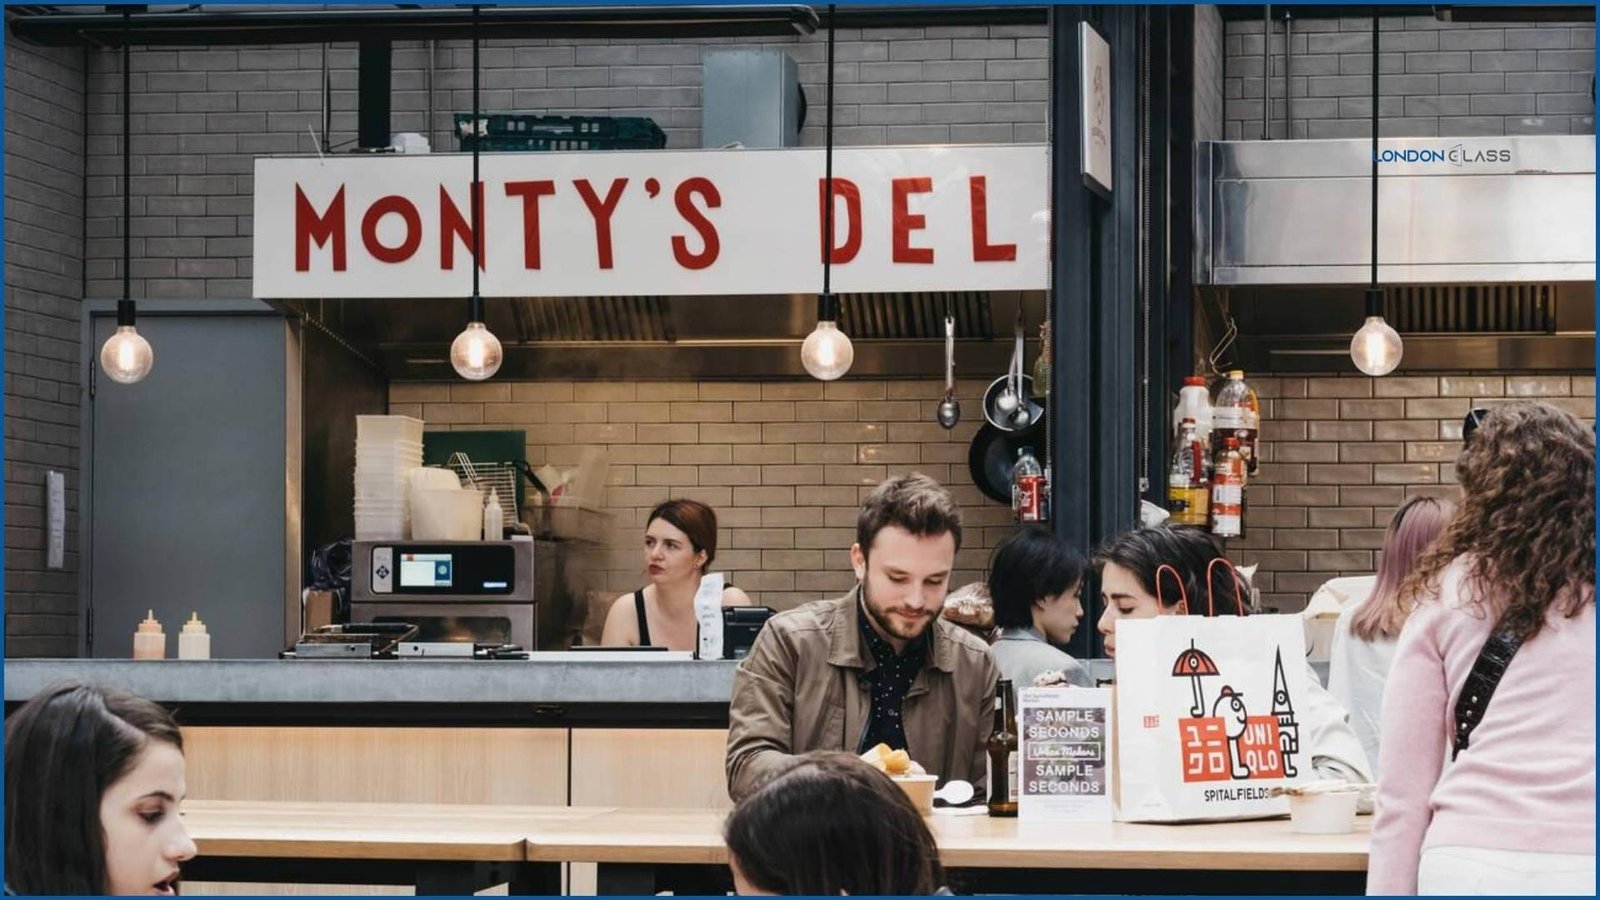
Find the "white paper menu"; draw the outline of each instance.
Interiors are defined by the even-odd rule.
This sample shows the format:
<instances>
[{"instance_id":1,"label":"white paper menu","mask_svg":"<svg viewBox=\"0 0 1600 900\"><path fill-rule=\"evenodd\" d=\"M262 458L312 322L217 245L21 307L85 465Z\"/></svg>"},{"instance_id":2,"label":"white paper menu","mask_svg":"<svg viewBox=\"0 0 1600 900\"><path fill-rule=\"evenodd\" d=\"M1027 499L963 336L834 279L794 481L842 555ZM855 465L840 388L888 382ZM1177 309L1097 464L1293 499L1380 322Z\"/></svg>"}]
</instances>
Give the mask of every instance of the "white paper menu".
<instances>
[{"instance_id":1,"label":"white paper menu","mask_svg":"<svg viewBox=\"0 0 1600 900\"><path fill-rule=\"evenodd\" d=\"M695 597L694 605L697 624L697 638L696 659L721 659L723 655L723 596L725 577L722 573L710 573L703 575Z\"/></svg>"},{"instance_id":2,"label":"white paper menu","mask_svg":"<svg viewBox=\"0 0 1600 900\"><path fill-rule=\"evenodd\" d=\"M1111 689L1103 688L1059 687L1026 687L1021 692L1018 712L1020 765L1019 818L1040 821L1113 821Z\"/></svg>"}]
</instances>

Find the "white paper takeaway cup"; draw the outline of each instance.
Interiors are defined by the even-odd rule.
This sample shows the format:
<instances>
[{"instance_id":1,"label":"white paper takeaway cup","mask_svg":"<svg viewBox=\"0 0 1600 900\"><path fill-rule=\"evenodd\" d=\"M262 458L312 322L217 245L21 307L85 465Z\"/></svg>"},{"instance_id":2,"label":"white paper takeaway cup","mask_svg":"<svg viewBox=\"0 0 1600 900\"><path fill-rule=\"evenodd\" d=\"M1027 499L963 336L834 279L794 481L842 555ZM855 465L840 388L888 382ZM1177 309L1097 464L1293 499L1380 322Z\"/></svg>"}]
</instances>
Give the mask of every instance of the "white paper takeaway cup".
<instances>
[{"instance_id":1,"label":"white paper takeaway cup","mask_svg":"<svg viewBox=\"0 0 1600 900\"><path fill-rule=\"evenodd\" d=\"M1361 791L1353 784L1349 790L1335 790L1290 793L1291 830L1296 833L1307 834L1345 834L1354 830Z\"/></svg>"}]
</instances>

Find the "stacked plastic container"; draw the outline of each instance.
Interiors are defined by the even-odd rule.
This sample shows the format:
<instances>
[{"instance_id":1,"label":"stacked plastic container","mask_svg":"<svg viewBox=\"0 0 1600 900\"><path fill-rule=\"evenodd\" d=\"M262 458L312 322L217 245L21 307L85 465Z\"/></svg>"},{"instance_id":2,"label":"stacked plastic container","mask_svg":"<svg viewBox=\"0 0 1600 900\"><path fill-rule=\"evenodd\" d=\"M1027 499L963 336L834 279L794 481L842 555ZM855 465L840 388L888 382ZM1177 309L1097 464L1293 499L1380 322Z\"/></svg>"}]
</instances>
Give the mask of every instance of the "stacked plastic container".
<instances>
[{"instance_id":1,"label":"stacked plastic container","mask_svg":"<svg viewBox=\"0 0 1600 900\"><path fill-rule=\"evenodd\" d=\"M408 493L411 470L422 466L424 422L410 416L357 416L356 459L354 481L354 519L356 540L404 540L410 537L410 515Z\"/></svg>"}]
</instances>

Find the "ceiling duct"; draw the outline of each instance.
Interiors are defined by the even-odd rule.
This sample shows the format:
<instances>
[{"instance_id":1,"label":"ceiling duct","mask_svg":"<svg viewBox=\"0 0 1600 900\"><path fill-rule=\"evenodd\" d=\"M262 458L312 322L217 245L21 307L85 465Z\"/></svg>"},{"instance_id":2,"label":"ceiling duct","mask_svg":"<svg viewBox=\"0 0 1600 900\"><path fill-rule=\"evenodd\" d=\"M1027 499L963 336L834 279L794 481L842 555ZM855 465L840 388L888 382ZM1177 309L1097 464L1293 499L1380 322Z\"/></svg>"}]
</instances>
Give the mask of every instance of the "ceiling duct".
<instances>
[{"instance_id":1,"label":"ceiling duct","mask_svg":"<svg viewBox=\"0 0 1600 900\"><path fill-rule=\"evenodd\" d=\"M805 376L799 360L799 345L814 323L815 294L780 295L485 298L485 323L501 339L505 356L498 378L521 380L620 378L654 380L790 378ZM1020 303L1025 321L1038 325L1044 318L1044 292L927 292L842 295L842 318L857 350L852 375L867 377L941 377L943 372L943 320L947 307L956 322L958 377L993 377L1005 371L1011 342L995 340L995 322L1011 323ZM278 307L320 322L378 364L395 380L447 380L453 377L448 361L448 342L459 328L457 304L450 299L374 299L317 302L279 301ZM1029 335L1029 365L1038 345Z\"/></svg>"},{"instance_id":2,"label":"ceiling duct","mask_svg":"<svg viewBox=\"0 0 1600 900\"><path fill-rule=\"evenodd\" d=\"M1595 137L1591 135L1477 138L1405 138L1381 140L1379 281L1387 285L1588 282L1595 278ZM1218 285L1327 285L1367 283L1371 258L1370 205L1361 195L1370 176L1373 150L1365 140L1205 141L1196 153L1195 204L1195 283Z\"/></svg>"},{"instance_id":3,"label":"ceiling duct","mask_svg":"<svg viewBox=\"0 0 1600 900\"><path fill-rule=\"evenodd\" d=\"M1405 352L1398 373L1448 371L1572 371L1593 369L1595 362L1595 311L1593 282L1561 283L1409 285L1384 287L1384 316L1404 338ZM1349 352L1350 338L1364 316L1363 290L1358 287L1249 286L1200 289L1200 308L1212 333L1220 333L1223 318L1232 317L1240 330L1232 361L1248 370L1273 373L1354 371Z\"/></svg>"},{"instance_id":4,"label":"ceiling duct","mask_svg":"<svg viewBox=\"0 0 1600 900\"><path fill-rule=\"evenodd\" d=\"M1550 284L1491 284L1487 285L1443 285L1391 288L1385 292L1385 317L1397 330L1407 334L1446 333L1478 334L1553 333L1557 330L1556 287Z\"/></svg>"}]
</instances>

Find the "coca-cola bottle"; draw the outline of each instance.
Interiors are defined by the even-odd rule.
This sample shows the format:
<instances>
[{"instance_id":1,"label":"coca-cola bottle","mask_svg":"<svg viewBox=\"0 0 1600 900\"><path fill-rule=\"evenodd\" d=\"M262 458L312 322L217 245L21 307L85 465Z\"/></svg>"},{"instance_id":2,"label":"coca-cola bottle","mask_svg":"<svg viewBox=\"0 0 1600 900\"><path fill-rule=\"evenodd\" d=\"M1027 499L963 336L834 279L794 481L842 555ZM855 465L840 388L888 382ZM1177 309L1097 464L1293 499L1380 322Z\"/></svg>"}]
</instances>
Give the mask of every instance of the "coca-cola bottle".
<instances>
[{"instance_id":1,"label":"coca-cola bottle","mask_svg":"<svg viewBox=\"0 0 1600 900\"><path fill-rule=\"evenodd\" d=\"M1012 470L1012 503L1014 516L1018 522L1041 522L1044 517L1044 480L1042 467L1033 455L1031 445L1019 449L1018 458Z\"/></svg>"}]
</instances>

